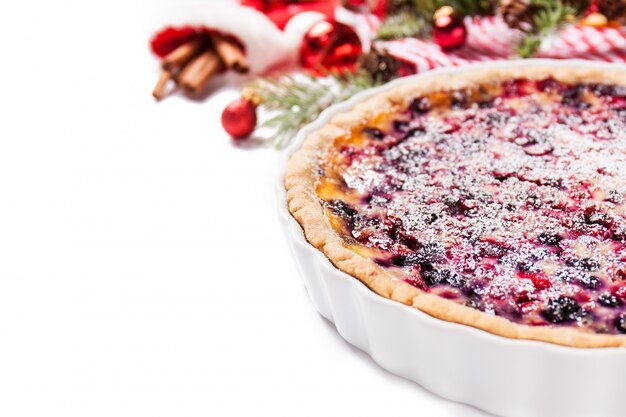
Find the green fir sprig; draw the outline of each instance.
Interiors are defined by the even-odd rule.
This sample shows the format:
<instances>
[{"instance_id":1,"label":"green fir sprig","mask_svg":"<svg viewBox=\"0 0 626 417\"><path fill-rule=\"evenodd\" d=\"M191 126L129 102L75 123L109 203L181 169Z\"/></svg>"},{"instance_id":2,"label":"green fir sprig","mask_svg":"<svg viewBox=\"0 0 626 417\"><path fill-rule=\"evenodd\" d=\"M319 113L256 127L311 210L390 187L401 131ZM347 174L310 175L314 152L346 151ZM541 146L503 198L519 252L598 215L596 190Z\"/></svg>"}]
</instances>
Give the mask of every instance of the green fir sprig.
<instances>
[{"instance_id":1,"label":"green fir sprig","mask_svg":"<svg viewBox=\"0 0 626 417\"><path fill-rule=\"evenodd\" d=\"M524 58L531 56L539 47L543 38L558 30L568 23L571 19L580 13L579 9L560 0L532 0L531 6L537 10L534 16L532 28L522 39L518 46L518 55Z\"/></svg>"},{"instance_id":2,"label":"green fir sprig","mask_svg":"<svg viewBox=\"0 0 626 417\"><path fill-rule=\"evenodd\" d=\"M440 8L444 6L451 6L460 17L478 15L486 15L493 14L493 8L490 0L394 0L392 10L382 23L378 31L378 38L382 40L386 40L410 37L418 37L425 38L429 36L432 28L434 13Z\"/></svg>"},{"instance_id":3,"label":"green fir sprig","mask_svg":"<svg viewBox=\"0 0 626 417\"><path fill-rule=\"evenodd\" d=\"M378 38L382 40L387 40L411 37L427 37L431 27L429 22L422 16L410 10L404 10L396 14L391 15L384 20L378 30Z\"/></svg>"},{"instance_id":4,"label":"green fir sprig","mask_svg":"<svg viewBox=\"0 0 626 417\"><path fill-rule=\"evenodd\" d=\"M298 130L307 124L315 120L323 110L334 104L344 101L361 91L382 83L373 78L371 74L363 72L350 73L346 72L329 74L322 77L301 74L295 75L287 75L277 78L263 78L252 83L249 87L258 97L261 103L259 107L261 119L260 127L269 129L272 142L276 148L281 149L287 146L295 136Z\"/></svg>"}]
</instances>

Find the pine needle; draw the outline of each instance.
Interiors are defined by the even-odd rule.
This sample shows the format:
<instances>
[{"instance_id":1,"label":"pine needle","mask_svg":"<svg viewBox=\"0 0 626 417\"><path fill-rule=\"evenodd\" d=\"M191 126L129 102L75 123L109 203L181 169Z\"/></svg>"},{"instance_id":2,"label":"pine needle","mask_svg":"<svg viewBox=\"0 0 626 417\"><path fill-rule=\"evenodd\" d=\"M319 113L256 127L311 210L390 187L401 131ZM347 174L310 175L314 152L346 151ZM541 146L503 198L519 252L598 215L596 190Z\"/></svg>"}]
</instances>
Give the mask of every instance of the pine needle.
<instances>
[{"instance_id":1,"label":"pine needle","mask_svg":"<svg viewBox=\"0 0 626 417\"><path fill-rule=\"evenodd\" d=\"M391 15L383 21L378 31L378 38L382 40L387 40L411 37L422 37L427 36L430 29L430 26L424 17L420 16L414 12L408 10L404 10L397 14Z\"/></svg>"},{"instance_id":2,"label":"pine needle","mask_svg":"<svg viewBox=\"0 0 626 417\"><path fill-rule=\"evenodd\" d=\"M261 99L260 112L263 120L260 127L270 129L274 146L279 149L286 147L295 136L298 130L318 117L321 112L333 104L344 101L361 91L381 83L377 80L373 80L371 74L359 72L354 73L330 74L320 78L307 75L285 75L279 78L262 78L249 86Z\"/></svg>"},{"instance_id":3,"label":"pine needle","mask_svg":"<svg viewBox=\"0 0 626 417\"><path fill-rule=\"evenodd\" d=\"M539 47L543 38L563 27L569 20L571 16L575 16L581 11L569 4L565 4L560 0L533 0L530 5L538 10L533 18L533 30L528 33L520 42L518 46L518 54L524 58L531 56Z\"/></svg>"}]
</instances>

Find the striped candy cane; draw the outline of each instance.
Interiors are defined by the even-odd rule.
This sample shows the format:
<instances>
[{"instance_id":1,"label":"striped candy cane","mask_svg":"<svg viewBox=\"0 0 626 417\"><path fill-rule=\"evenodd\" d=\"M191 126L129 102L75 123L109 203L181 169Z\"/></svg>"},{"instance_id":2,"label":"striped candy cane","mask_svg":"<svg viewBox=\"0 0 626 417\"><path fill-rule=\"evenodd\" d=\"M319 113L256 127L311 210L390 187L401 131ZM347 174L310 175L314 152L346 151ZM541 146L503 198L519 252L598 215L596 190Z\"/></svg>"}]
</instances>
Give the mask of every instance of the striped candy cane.
<instances>
[{"instance_id":1,"label":"striped candy cane","mask_svg":"<svg viewBox=\"0 0 626 417\"><path fill-rule=\"evenodd\" d=\"M520 32L509 28L500 17L466 17L465 22L468 32L467 41L463 47L452 51L444 51L433 42L412 38L376 42L377 47L381 47L411 68L411 72L417 73L439 67L460 65L477 62L507 59L514 55L513 45L517 43L521 36ZM564 59L573 58L620 63L626 63L626 28L594 28L582 26L570 26L559 32L544 39L535 57Z\"/></svg>"}]
</instances>

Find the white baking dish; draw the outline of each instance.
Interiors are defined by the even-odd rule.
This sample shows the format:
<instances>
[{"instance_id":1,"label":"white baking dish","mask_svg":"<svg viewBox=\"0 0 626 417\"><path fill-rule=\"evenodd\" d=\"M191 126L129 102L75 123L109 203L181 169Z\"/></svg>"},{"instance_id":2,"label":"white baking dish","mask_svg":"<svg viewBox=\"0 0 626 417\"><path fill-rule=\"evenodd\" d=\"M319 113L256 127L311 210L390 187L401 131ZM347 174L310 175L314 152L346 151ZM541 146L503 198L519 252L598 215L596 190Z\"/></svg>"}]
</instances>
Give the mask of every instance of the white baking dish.
<instances>
[{"instance_id":1,"label":"white baking dish","mask_svg":"<svg viewBox=\"0 0 626 417\"><path fill-rule=\"evenodd\" d=\"M325 256L306 241L300 226L286 208L282 174L277 185L280 217L306 287L316 309L335 325L342 337L367 353L386 370L414 381L440 396L472 405L495 414L510 416L564 416L573 417L626 416L626 348L581 349L564 347L541 342L506 339L471 327L439 320L420 311L377 295L355 278L335 268ZM456 73L479 67L510 66L579 66L610 69L611 64L582 61L526 60L480 64L469 67L434 70L427 73L401 79L357 95L348 101L329 108L313 123L301 130L285 156L284 163L307 135L328 123L333 116L346 111L364 99L405 83L410 83L416 77L430 77L446 73Z\"/></svg>"}]
</instances>

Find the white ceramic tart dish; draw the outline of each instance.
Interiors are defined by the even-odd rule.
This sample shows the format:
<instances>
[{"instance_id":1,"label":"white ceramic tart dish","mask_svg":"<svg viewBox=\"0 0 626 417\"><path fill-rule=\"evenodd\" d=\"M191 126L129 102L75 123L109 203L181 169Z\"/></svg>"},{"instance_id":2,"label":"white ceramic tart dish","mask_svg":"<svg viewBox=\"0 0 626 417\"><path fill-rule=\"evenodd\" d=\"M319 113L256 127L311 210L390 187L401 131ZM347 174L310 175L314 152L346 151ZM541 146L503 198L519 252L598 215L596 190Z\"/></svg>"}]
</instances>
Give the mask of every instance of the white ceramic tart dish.
<instances>
[{"instance_id":1,"label":"white ceramic tart dish","mask_svg":"<svg viewBox=\"0 0 626 417\"><path fill-rule=\"evenodd\" d=\"M624 240L625 134L624 130L626 67L579 61L526 60L431 71L369 90L327 110L313 123L301 131L290 150L279 186L281 217L309 293L318 311L334 323L344 339L365 351L385 369L412 380L439 395L501 415L624 416L626 411L621 395L626 389L626 316L622 299L625 259Z\"/></svg>"}]
</instances>

